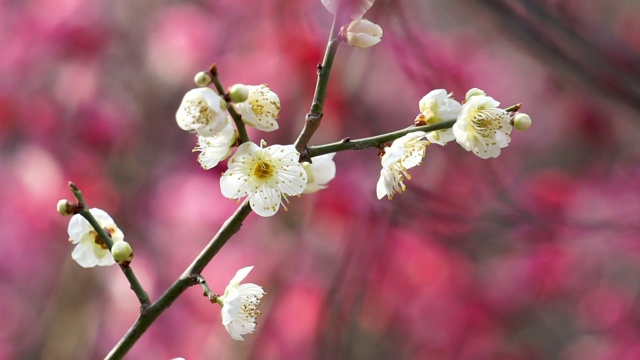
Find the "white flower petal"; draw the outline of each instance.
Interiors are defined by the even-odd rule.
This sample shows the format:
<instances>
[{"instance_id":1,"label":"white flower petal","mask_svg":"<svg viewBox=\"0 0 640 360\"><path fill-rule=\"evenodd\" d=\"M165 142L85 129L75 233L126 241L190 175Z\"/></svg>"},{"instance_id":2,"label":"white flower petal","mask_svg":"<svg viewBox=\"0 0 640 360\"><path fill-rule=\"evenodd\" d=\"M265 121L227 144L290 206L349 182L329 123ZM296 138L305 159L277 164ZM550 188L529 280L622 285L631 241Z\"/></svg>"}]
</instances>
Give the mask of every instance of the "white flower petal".
<instances>
[{"instance_id":1,"label":"white flower petal","mask_svg":"<svg viewBox=\"0 0 640 360\"><path fill-rule=\"evenodd\" d=\"M223 325L227 325L236 318L239 314L241 309L242 303L240 295L238 290L237 285L234 287L230 287L225 292L223 303L223 307L221 312L222 316L222 321Z\"/></svg>"},{"instance_id":2,"label":"white flower petal","mask_svg":"<svg viewBox=\"0 0 640 360\"><path fill-rule=\"evenodd\" d=\"M198 161L204 169L208 170L214 167L231 153L231 147L236 139L236 134L233 126L230 120L227 118L227 125L218 133L212 136L198 136L198 146L193 150L201 152L198 157Z\"/></svg>"},{"instance_id":3,"label":"white flower petal","mask_svg":"<svg viewBox=\"0 0 640 360\"><path fill-rule=\"evenodd\" d=\"M241 281L245 279L255 266L250 266L241 269L237 271L233 278L231 279L230 284L232 284L236 287Z\"/></svg>"},{"instance_id":4,"label":"white flower petal","mask_svg":"<svg viewBox=\"0 0 640 360\"><path fill-rule=\"evenodd\" d=\"M81 243L76 246L72 252L72 259L76 261L80 266L87 268L94 267L98 265L99 259L95 255L91 244L87 244Z\"/></svg>"},{"instance_id":5,"label":"white flower petal","mask_svg":"<svg viewBox=\"0 0 640 360\"><path fill-rule=\"evenodd\" d=\"M379 179L377 183L376 189L377 199L381 199L386 196L390 195L387 191L385 184L385 177L383 173L384 170L382 170Z\"/></svg>"},{"instance_id":6,"label":"white flower petal","mask_svg":"<svg viewBox=\"0 0 640 360\"><path fill-rule=\"evenodd\" d=\"M281 193L277 189L269 188L264 186L259 188L256 192L250 195L250 205L254 212L261 216L266 217L272 216L276 213L280 206L281 202Z\"/></svg>"},{"instance_id":7,"label":"white flower petal","mask_svg":"<svg viewBox=\"0 0 640 360\"><path fill-rule=\"evenodd\" d=\"M345 35L349 45L360 48L368 48L380 42L383 34L383 30L379 25L375 24L368 20L364 19L359 19L351 22L346 29L342 30Z\"/></svg>"},{"instance_id":8,"label":"white flower petal","mask_svg":"<svg viewBox=\"0 0 640 360\"><path fill-rule=\"evenodd\" d=\"M302 165L298 162L299 154L292 145L274 145L263 149L252 143L248 142L241 145L228 162L228 169L223 175L220 180L222 195L228 198L236 199L248 196L252 209L260 216L272 216L279 209L283 196L298 195L302 193L307 181L307 176Z\"/></svg>"},{"instance_id":9,"label":"white flower petal","mask_svg":"<svg viewBox=\"0 0 640 360\"><path fill-rule=\"evenodd\" d=\"M315 157L314 157L312 163L304 163L303 166L307 174L307 183L303 192L305 194L316 192L327 187L329 182L335 178L336 172L336 166L333 160L335 153L331 153Z\"/></svg>"},{"instance_id":10,"label":"white flower petal","mask_svg":"<svg viewBox=\"0 0 640 360\"><path fill-rule=\"evenodd\" d=\"M68 232L69 238L73 244L79 243L84 235L88 233L92 228L88 221L83 217L79 214L74 214L70 220L68 227Z\"/></svg>"},{"instance_id":11,"label":"white flower petal","mask_svg":"<svg viewBox=\"0 0 640 360\"><path fill-rule=\"evenodd\" d=\"M374 4L375 0L321 0L322 3L328 11L334 15L336 15L336 10L339 2L343 6L344 6L350 19L358 19L362 17L371 7Z\"/></svg>"}]
</instances>

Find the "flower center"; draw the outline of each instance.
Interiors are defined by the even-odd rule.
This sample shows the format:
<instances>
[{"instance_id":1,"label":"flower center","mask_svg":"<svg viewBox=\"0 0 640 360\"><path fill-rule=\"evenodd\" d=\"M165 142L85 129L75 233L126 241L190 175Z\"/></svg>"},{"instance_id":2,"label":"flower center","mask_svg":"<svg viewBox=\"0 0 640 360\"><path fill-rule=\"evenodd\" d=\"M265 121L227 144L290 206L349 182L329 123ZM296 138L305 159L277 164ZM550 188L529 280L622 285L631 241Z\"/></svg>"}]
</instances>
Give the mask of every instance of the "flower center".
<instances>
[{"instance_id":1,"label":"flower center","mask_svg":"<svg viewBox=\"0 0 640 360\"><path fill-rule=\"evenodd\" d=\"M495 137L496 131L500 129L500 118L502 115L499 109L494 110L478 110L474 115L471 124L475 131L480 137L485 138L491 138Z\"/></svg>"},{"instance_id":2,"label":"flower center","mask_svg":"<svg viewBox=\"0 0 640 360\"><path fill-rule=\"evenodd\" d=\"M94 239L94 243L101 248L106 250L108 248L101 238L98 234L98 233L91 229L90 234Z\"/></svg>"},{"instance_id":3,"label":"flower center","mask_svg":"<svg viewBox=\"0 0 640 360\"><path fill-rule=\"evenodd\" d=\"M270 164L266 162L262 161L261 161L254 167L253 171L253 175L259 179L264 180L265 180L273 176L274 172L274 167Z\"/></svg>"},{"instance_id":4,"label":"flower center","mask_svg":"<svg viewBox=\"0 0 640 360\"><path fill-rule=\"evenodd\" d=\"M90 230L90 234L93 238L96 245L105 250L109 249L100 236L95 230ZM105 227L103 229L107 234L110 238L115 230Z\"/></svg>"}]
</instances>

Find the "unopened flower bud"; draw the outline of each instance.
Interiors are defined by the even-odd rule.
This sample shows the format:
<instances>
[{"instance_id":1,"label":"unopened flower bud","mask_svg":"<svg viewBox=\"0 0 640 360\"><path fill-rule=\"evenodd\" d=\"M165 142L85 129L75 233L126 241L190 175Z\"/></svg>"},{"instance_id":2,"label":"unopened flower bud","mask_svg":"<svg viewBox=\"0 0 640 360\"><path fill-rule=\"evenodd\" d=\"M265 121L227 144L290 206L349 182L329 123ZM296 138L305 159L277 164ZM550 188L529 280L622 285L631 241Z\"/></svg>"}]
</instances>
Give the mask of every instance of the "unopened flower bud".
<instances>
[{"instance_id":1,"label":"unopened flower bud","mask_svg":"<svg viewBox=\"0 0 640 360\"><path fill-rule=\"evenodd\" d=\"M119 241L114 243L111 249L111 252L115 261L119 264L127 265L132 261L133 257L133 251L131 247L128 242L124 241Z\"/></svg>"},{"instance_id":2,"label":"unopened flower bud","mask_svg":"<svg viewBox=\"0 0 640 360\"><path fill-rule=\"evenodd\" d=\"M233 103L241 103L247 100L249 95L249 89L246 85L240 84L235 84L229 88L229 96L230 98Z\"/></svg>"},{"instance_id":3,"label":"unopened flower bud","mask_svg":"<svg viewBox=\"0 0 640 360\"><path fill-rule=\"evenodd\" d=\"M345 30L344 26L341 31L349 45L360 48L368 48L380 42L383 34L383 30L380 26L365 19L359 19L351 22Z\"/></svg>"},{"instance_id":4,"label":"unopened flower bud","mask_svg":"<svg viewBox=\"0 0 640 360\"><path fill-rule=\"evenodd\" d=\"M73 212L72 205L69 201L65 199L62 199L57 202L57 210L61 215L65 216L69 216L73 215Z\"/></svg>"},{"instance_id":5,"label":"unopened flower bud","mask_svg":"<svg viewBox=\"0 0 640 360\"><path fill-rule=\"evenodd\" d=\"M208 73L210 72L201 71L196 74L194 78L194 82L200 87L204 87L212 83L212 79L210 74Z\"/></svg>"},{"instance_id":6,"label":"unopened flower bud","mask_svg":"<svg viewBox=\"0 0 640 360\"><path fill-rule=\"evenodd\" d=\"M487 94L482 90L477 88L473 88L468 91L467 92L465 96L465 101L469 101L469 100L471 97L480 95L484 96Z\"/></svg>"},{"instance_id":7,"label":"unopened flower bud","mask_svg":"<svg viewBox=\"0 0 640 360\"><path fill-rule=\"evenodd\" d=\"M532 123L530 116L524 113L517 113L514 118L513 123L514 121L514 126L516 129L521 131L529 129Z\"/></svg>"}]
</instances>

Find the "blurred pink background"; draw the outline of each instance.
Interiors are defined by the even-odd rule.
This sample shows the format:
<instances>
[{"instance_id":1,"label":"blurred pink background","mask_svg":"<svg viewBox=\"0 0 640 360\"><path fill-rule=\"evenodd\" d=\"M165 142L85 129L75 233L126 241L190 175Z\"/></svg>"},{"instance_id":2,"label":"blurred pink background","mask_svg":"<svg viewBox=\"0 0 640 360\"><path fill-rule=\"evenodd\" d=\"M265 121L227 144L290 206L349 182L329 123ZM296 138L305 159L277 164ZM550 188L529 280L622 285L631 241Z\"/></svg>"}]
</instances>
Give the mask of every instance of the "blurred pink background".
<instances>
[{"instance_id":1,"label":"blurred pink background","mask_svg":"<svg viewBox=\"0 0 640 360\"><path fill-rule=\"evenodd\" d=\"M368 136L407 127L418 113L418 99L434 88L446 88L461 98L469 87L480 87L507 107L520 101L535 123L529 131L512 134L512 142L499 158L484 161L455 145L429 147L423 166L412 170L407 192L389 201L375 199L375 185L381 167L375 150L337 154L338 175L326 191L292 200L288 211L267 219L252 214L238 233L203 272L214 291L220 292L239 267L256 265L248 280L266 288L257 333L241 343L231 340L220 323L219 307L209 304L196 286L188 290L149 330L127 356L132 359L386 359L640 359L640 79L640 4L636 1L514 1L378 0L366 17L384 27L383 42L367 50L340 46L331 79L323 124L311 144ZM267 83L282 99L279 132L251 133L252 139L285 144L295 140L309 106L332 17L317 0L227 0L188 2L153 1L0 1L0 145L2 254L0 264L0 359L91 359L104 357L135 320L139 307L118 267L83 269L72 261L66 230L68 220L55 213L56 200L71 197L66 181L77 182L90 205L110 212L135 250L133 267L152 299L156 299L183 271L238 204L221 197L218 180L226 165L204 172L196 161L194 136L180 131L173 116L195 73L217 62L224 85Z\"/></svg>"}]
</instances>

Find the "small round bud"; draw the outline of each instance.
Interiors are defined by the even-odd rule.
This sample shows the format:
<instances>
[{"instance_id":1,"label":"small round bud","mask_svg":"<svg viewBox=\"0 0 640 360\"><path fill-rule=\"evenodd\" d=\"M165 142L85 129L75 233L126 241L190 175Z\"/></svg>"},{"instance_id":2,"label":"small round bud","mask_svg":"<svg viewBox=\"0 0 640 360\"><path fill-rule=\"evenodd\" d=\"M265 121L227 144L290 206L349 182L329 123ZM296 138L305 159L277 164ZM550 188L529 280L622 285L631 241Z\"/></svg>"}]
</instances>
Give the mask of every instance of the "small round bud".
<instances>
[{"instance_id":1,"label":"small round bud","mask_svg":"<svg viewBox=\"0 0 640 360\"><path fill-rule=\"evenodd\" d=\"M200 87L204 87L212 83L212 79L210 74L209 73L204 71L201 71L196 74L194 78L194 82Z\"/></svg>"},{"instance_id":2,"label":"small round bud","mask_svg":"<svg viewBox=\"0 0 640 360\"><path fill-rule=\"evenodd\" d=\"M247 100L249 95L249 89L246 85L240 84L235 84L229 88L229 96L230 98L233 103L241 103Z\"/></svg>"},{"instance_id":3,"label":"small round bud","mask_svg":"<svg viewBox=\"0 0 640 360\"><path fill-rule=\"evenodd\" d=\"M57 202L57 210L61 215L65 216L69 216L73 215L72 205L69 201L65 199L62 199Z\"/></svg>"},{"instance_id":4,"label":"small round bud","mask_svg":"<svg viewBox=\"0 0 640 360\"><path fill-rule=\"evenodd\" d=\"M517 113L514 118L513 122L516 129L521 131L529 129L532 123L530 116L524 113Z\"/></svg>"},{"instance_id":5,"label":"small round bud","mask_svg":"<svg viewBox=\"0 0 640 360\"><path fill-rule=\"evenodd\" d=\"M119 264L128 265L132 261L133 257L133 251L130 245L125 241L118 241L113 244L111 251L115 261Z\"/></svg>"},{"instance_id":6,"label":"small round bud","mask_svg":"<svg viewBox=\"0 0 640 360\"><path fill-rule=\"evenodd\" d=\"M487 94L482 90L477 88L473 88L466 92L465 99L468 102L471 97L479 95L485 96Z\"/></svg>"},{"instance_id":7,"label":"small round bud","mask_svg":"<svg viewBox=\"0 0 640 360\"><path fill-rule=\"evenodd\" d=\"M224 111L226 111L228 107L228 105L226 101L225 101L223 97L220 97L220 108Z\"/></svg>"}]
</instances>

